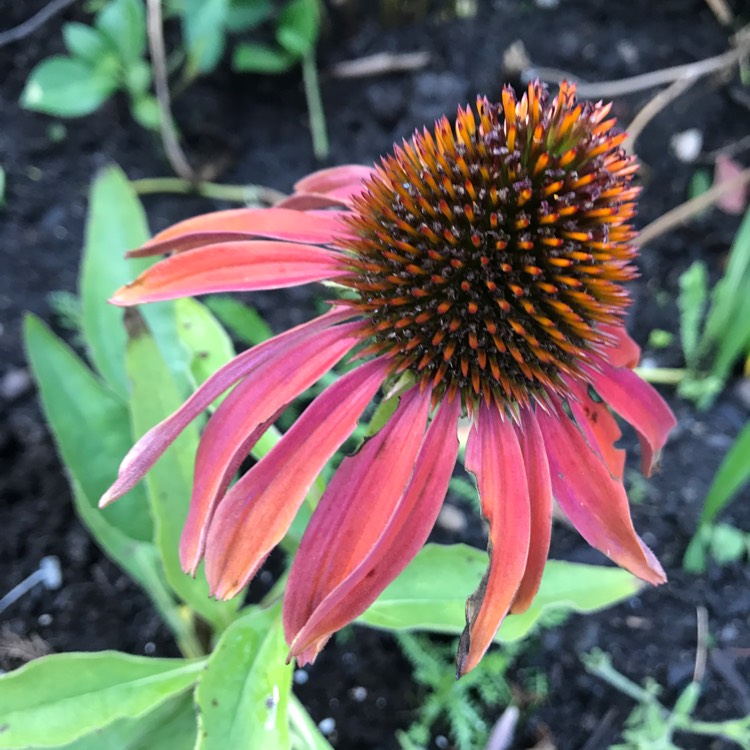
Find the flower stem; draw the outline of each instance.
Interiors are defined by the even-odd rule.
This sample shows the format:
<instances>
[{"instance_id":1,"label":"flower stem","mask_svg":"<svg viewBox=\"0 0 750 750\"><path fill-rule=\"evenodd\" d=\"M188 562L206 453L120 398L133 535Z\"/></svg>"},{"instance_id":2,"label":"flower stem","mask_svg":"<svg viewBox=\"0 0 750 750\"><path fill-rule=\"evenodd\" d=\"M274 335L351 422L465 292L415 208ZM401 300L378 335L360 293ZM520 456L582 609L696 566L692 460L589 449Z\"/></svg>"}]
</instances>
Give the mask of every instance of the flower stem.
<instances>
[{"instance_id":1,"label":"flower stem","mask_svg":"<svg viewBox=\"0 0 750 750\"><path fill-rule=\"evenodd\" d=\"M136 193L142 195L161 193L193 194L213 199L246 204L263 204L272 205L285 198L285 194L268 187L249 184L245 185L227 185L209 182L200 182L194 183L189 180L177 177L160 177L134 180L131 183Z\"/></svg>"},{"instance_id":2,"label":"flower stem","mask_svg":"<svg viewBox=\"0 0 750 750\"><path fill-rule=\"evenodd\" d=\"M689 372L686 368L649 368L640 367L635 369L635 372L644 380L650 383L668 385L678 385L688 376Z\"/></svg>"},{"instance_id":3,"label":"flower stem","mask_svg":"<svg viewBox=\"0 0 750 750\"><path fill-rule=\"evenodd\" d=\"M304 89L306 98L314 153L318 160L325 159L329 153L329 146L325 115L321 96L314 52L310 52L302 59L302 68Z\"/></svg>"}]
</instances>

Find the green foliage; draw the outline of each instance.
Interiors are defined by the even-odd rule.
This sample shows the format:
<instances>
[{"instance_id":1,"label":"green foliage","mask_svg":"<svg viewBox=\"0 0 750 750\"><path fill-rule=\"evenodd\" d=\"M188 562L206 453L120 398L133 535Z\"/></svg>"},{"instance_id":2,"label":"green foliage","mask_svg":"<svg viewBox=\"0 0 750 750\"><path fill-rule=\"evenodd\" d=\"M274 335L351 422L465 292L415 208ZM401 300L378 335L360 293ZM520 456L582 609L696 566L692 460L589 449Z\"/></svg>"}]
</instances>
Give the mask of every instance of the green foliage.
<instances>
[{"instance_id":1,"label":"green foliage","mask_svg":"<svg viewBox=\"0 0 750 750\"><path fill-rule=\"evenodd\" d=\"M229 330L238 340L248 345L252 346L270 338L273 334L270 328L263 318L259 315L255 309L229 296L218 295L207 298L206 304L210 311L216 316L223 326Z\"/></svg>"},{"instance_id":2,"label":"green foliage","mask_svg":"<svg viewBox=\"0 0 750 750\"><path fill-rule=\"evenodd\" d=\"M681 276L678 303L680 311L680 332L689 376L680 381L679 394L694 401L702 408L709 406L721 390L736 363L750 356L750 327L747 323L750 318L750 210L743 220L732 244L725 273L709 295L706 268L702 262L697 261Z\"/></svg>"},{"instance_id":3,"label":"green foliage","mask_svg":"<svg viewBox=\"0 0 750 750\"><path fill-rule=\"evenodd\" d=\"M98 13L92 26L79 23L66 23L62 29L68 56L57 55L44 60L31 72L21 97L21 105L28 109L62 117L80 117L94 112L117 90L128 93L132 115L142 126L152 129L158 128L158 107L151 93L151 69L145 58L147 42L144 0L109 0Z\"/></svg>"},{"instance_id":4,"label":"green foliage","mask_svg":"<svg viewBox=\"0 0 750 750\"><path fill-rule=\"evenodd\" d=\"M715 524L715 519L722 510L750 480L750 422L743 429L725 458L716 474L705 499L697 530L686 552L683 562L684 567L691 572L700 573L706 570L706 551L719 563L733 562L741 558L750 548L750 535L727 525Z\"/></svg>"},{"instance_id":5,"label":"green foliage","mask_svg":"<svg viewBox=\"0 0 750 750\"><path fill-rule=\"evenodd\" d=\"M465 626L465 599L478 585L487 565L486 552L460 544L446 546L430 544L424 547L405 570L357 621L368 625L394 631L417 630L459 635ZM618 568L579 564L560 561L548 561L540 589L530 608L524 613L507 617L494 640L505 643L517 640L528 634L541 618L551 613L590 612L610 606L635 594L642 584L628 572Z\"/></svg>"},{"instance_id":6,"label":"green foliage","mask_svg":"<svg viewBox=\"0 0 750 750\"><path fill-rule=\"evenodd\" d=\"M635 700L637 705L626 721L622 734L623 743L613 746L611 750L680 750L674 739L675 733L682 732L700 736L708 747L709 738L727 739L736 743L742 748L750 748L750 716L737 719L713 722L698 720L692 717L700 698L701 684L692 680L677 699L672 709L666 708L658 699L663 688L650 678L642 688L614 669L610 656L599 650L595 650L581 657L587 671L601 678L621 692Z\"/></svg>"},{"instance_id":7,"label":"green foliage","mask_svg":"<svg viewBox=\"0 0 750 750\"><path fill-rule=\"evenodd\" d=\"M485 746L490 728L483 716L509 704L512 699L510 687L506 679L506 673L516 657L517 648L509 647L489 652L483 659L479 666L459 680L455 680L455 643L440 643L426 636L416 636L404 633L397 635L397 641L404 655L412 664L414 681L424 689L417 718L406 731L397 735L402 749L424 748L430 745L432 727L439 722L447 723L456 746L461 750L472 750Z\"/></svg>"}]
</instances>

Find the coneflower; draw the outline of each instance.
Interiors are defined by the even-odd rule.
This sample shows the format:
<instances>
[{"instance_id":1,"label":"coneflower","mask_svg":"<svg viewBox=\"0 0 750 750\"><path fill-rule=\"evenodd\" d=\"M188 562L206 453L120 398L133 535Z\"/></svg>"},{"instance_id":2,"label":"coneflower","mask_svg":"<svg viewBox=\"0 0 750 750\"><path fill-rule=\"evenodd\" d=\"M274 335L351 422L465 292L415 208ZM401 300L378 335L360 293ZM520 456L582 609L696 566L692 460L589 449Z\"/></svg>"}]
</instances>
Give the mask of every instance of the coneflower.
<instances>
[{"instance_id":1,"label":"coneflower","mask_svg":"<svg viewBox=\"0 0 750 750\"><path fill-rule=\"evenodd\" d=\"M607 105L576 101L574 85L562 84L555 98L534 82L519 101L508 87L497 105L480 97L475 108L459 109L455 128L445 119L399 146L375 168L348 166L317 172L296 184L295 194L276 207L219 212L183 222L162 233L131 255L172 254L115 294L113 303L129 305L209 292L270 289L330 279L343 291L328 313L241 354L209 379L174 415L152 429L129 453L102 505L122 496L139 480L183 428L225 390L235 387L207 422L196 460L194 488L180 550L184 569L192 574L203 557L212 592L221 599L235 595L255 574L287 530L317 475L354 429L361 414L385 383L399 382L400 403L384 427L338 468L312 517L291 568L284 604L284 628L291 652L302 664L313 660L331 634L361 614L410 561L428 537L444 499L458 451L457 424L462 413L472 420L464 465L476 477L483 513L489 524L489 567L478 589L469 596L458 658L458 675L475 667L507 613L526 610L538 589L549 547L553 496L585 540L652 585L666 580L660 564L634 531L623 483L624 452L614 446L620 436L613 410L639 432L645 473L650 473L675 419L658 394L632 371L640 353L622 324L630 298L621 284L634 277L635 158L625 155ZM351 351L362 362L319 395L273 449L230 488L232 478L255 441L286 406Z\"/></svg>"}]
</instances>

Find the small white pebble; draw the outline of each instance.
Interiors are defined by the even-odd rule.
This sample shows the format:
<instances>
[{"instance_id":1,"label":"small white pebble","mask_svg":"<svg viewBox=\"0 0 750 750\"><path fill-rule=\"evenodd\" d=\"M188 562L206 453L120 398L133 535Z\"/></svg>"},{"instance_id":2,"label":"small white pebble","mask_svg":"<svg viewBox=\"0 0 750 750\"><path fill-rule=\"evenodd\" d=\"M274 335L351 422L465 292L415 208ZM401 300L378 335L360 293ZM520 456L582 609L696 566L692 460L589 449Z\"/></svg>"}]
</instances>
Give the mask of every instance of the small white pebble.
<instances>
[{"instance_id":1,"label":"small white pebble","mask_svg":"<svg viewBox=\"0 0 750 750\"><path fill-rule=\"evenodd\" d=\"M703 133L695 127L673 135L670 142L671 148L676 157L683 163L692 163L697 159L701 152L703 144Z\"/></svg>"},{"instance_id":2,"label":"small white pebble","mask_svg":"<svg viewBox=\"0 0 750 750\"><path fill-rule=\"evenodd\" d=\"M147 642L144 647L144 653L148 655L155 653L156 649L155 643L151 642Z\"/></svg>"},{"instance_id":3,"label":"small white pebble","mask_svg":"<svg viewBox=\"0 0 750 750\"><path fill-rule=\"evenodd\" d=\"M351 691L351 695L353 699L357 702L363 702L367 697L367 689L362 686L356 686Z\"/></svg>"},{"instance_id":4,"label":"small white pebble","mask_svg":"<svg viewBox=\"0 0 750 750\"><path fill-rule=\"evenodd\" d=\"M53 616L47 613L43 613L38 618L38 624L44 627L49 626L53 621Z\"/></svg>"},{"instance_id":5,"label":"small white pebble","mask_svg":"<svg viewBox=\"0 0 750 750\"><path fill-rule=\"evenodd\" d=\"M9 401L12 401L22 396L32 388L32 381L29 373L26 369L15 368L7 371L0 379L0 397Z\"/></svg>"},{"instance_id":6,"label":"small white pebble","mask_svg":"<svg viewBox=\"0 0 750 750\"><path fill-rule=\"evenodd\" d=\"M335 729L336 724L335 719L329 717L324 719L319 722L318 727L322 733L326 736L332 734Z\"/></svg>"},{"instance_id":7,"label":"small white pebble","mask_svg":"<svg viewBox=\"0 0 750 750\"><path fill-rule=\"evenodd\" d=\"M442 528L449 531L457 532L461 532L465 530L467 525L467 520L465 514L458 508L447 503L442 506L436 523Z\"/></svg>"},{"instance_id":8,"label":"small white pebble","mask_svg":"<svg viewBox=\"0 0 750 750\"><path fill-rule=\"evenodd\" d=\"M387 699L381 696L376 699L376 707L381 710L385 708L387 705Z\"/></svg>"},{"instance_id":9,"label":"small white pebble","mask_svg":"<svg viewBox=\"0 0 750 750\"><path fill-rule=\"evenodd\" d=\"M309 674L303 669L296 669L293 675L293 680L295 684L299 685L303 685L307 683L309 679Z\"/></svg>"},{"instance_id":10,"label":"small white pebble","mask_svg":"<svg viewBox=\"0 0 750 750\"><path fill-rule=\"evenodd\" d=\"M535 0L536 6L541 9L553 9L557 8L559 4L559 0Z\"/></svg>"},{"instance_id":11,"label":"small white pebble","mask_svg":"<svg viewBox=\"0 0 750 750\"><path fill-rule=\"evenodd\" d=\"M442 735L438 735L435 739L435 743L436 747L442 750L450 745L449 744L448 739Z\"/></svg>"}]
</instances>

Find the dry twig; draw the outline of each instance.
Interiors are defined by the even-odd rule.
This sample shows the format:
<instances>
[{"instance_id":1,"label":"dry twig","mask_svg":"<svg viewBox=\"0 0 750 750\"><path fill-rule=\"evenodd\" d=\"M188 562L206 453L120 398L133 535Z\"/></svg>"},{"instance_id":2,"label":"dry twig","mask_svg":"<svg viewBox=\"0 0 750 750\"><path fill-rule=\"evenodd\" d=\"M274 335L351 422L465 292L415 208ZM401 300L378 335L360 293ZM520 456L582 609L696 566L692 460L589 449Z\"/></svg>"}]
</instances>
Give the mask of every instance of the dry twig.
<instances>
[{"instance_id":1,"label":"dry twig","mask_svg":"<svg viewBox=\"0 0 750 750\"><path fill-rule=\"evenodd\" d=\"M361 78L415 70L423 68L427 65L430 59L430 54L426 50L408 53L398 54L383 52L360 58L340 62L332 66L330 70L333 76L339 78Z\"/></svg>"},{"instance_id":2,"label":"dry twig","mask_svg":"<svg viewBox=\"0 0 750 750\"><path fill-rule=\"evenodd\" d=\"M36 31L55 15L74 3L76 0L54 0L44 7L33 16L22 23L6 31L0 32L0 47L23 39Z\"/></svg>"}]
</instances>

